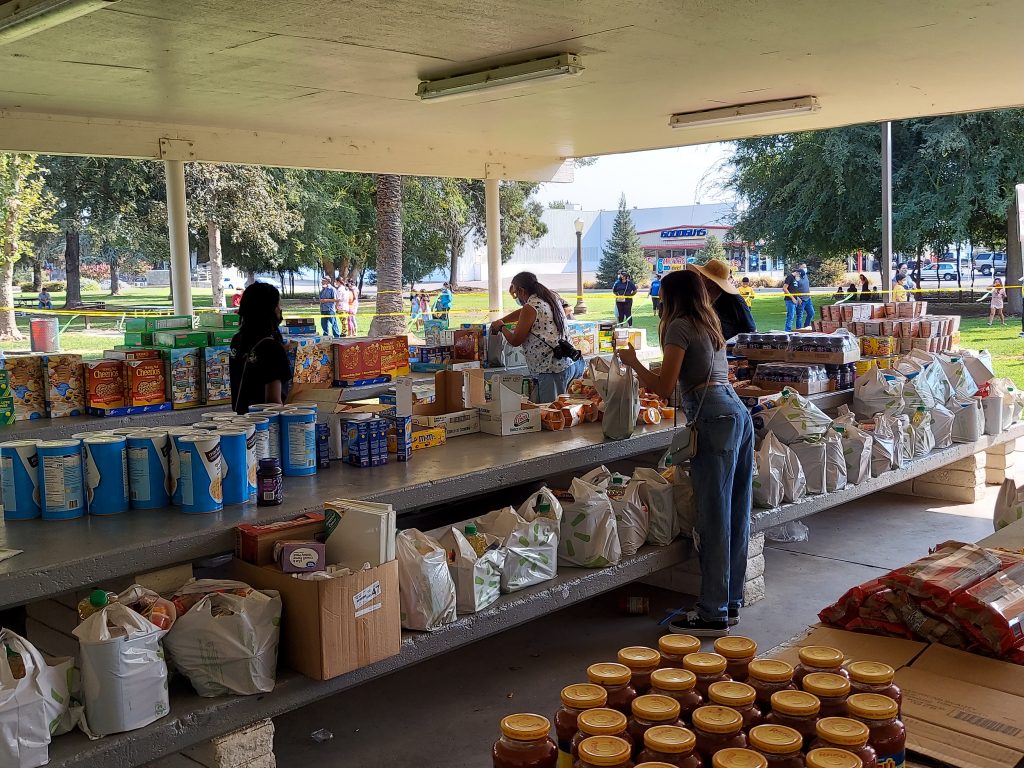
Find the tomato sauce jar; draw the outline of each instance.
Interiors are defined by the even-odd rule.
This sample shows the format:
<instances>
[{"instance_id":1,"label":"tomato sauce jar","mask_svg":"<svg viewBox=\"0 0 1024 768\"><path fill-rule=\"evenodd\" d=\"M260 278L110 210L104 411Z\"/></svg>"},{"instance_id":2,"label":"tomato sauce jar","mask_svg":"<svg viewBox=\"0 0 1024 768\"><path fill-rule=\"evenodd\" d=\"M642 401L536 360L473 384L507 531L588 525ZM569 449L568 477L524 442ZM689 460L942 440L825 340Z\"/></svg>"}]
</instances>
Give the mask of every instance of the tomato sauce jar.
<instances>
[{"instance_id":1,"label":"tomato sauce jar","mask_svg":"<svg viewBox=\"0 0 1024 768\"><path fill-rule=\"evenodd\" d=\"M682 634L667 634L659 637L658 646L661 657L660 667L682 668L684 656L698 652L702 649L700 640L694 636Z\"/></svg>"},{"instance_id":2,"label":"tomato sauce jar","mask_svg":"<svg viewBox=\"0 0 1024 768\"><path fill-rule=\"evenodd\" d=\"M850 677L852 693L872 693L889 697L895 701L899 707L902 703L902 697L901 690L893 683L895 672L892 667L884 663L868 661L856 661L847 665L847 671Z\"/></svg>"},{"instance_id":3,"label":"tomato sauce jar","mask_svg":"<svg viewBox=\"0 0 1024 768\"><path fill-rule=\"evenodd\" d=\"M756 691L756 702L763 714L767 715L771 708L771 698L774 693L785 690L796 690L796 686L793 681L794 671L793 667L786 662L774 659L756 659L748 665L748 676L747 683Z\"/></svg>"},{"instance_id":4,"label":"tomato sauce jar","mask_svg":"<svg viewBox=\"0 0 1024 768\"><path fill-rule=\"evenodd\" d=\"M816 726L817 738L811 743L811 749L836 749L845 750L858 756L862 762L863 768L877 768L877 758L874 749L868 745L869 731L866 725L859 721L849 718L830 717L819 720Z\"/></svg>"},{"instance_id":5,"label":"tomato sauce jar","mask_svg":"<svg viewBox=\"0 0 1024 768\"><path fill-rule=\"evenodd\" d=\"M579 729L577 723L578 716L584 711L605 706L608 693L599 685L589 683L569 685L562 689L560 696L562 705L554 715L554 724L559 752L559 768L571 768L571 742Z\"/></svg>"},{"instance_id":6,"label":"tomato sauce jar","mask_svg":"<svg viewBox=\"0 0 1024 768\"><path fill-rule=\"evenodd\" d=\"M809 752L806 757L806 768L864 768L861 760L854 754L843 750L835 749L816 749Z\"/></svg>"},{"instance_id":7,"label":"tomato sauce jar","mask_svg":"<svg viewBox=\"0 0 1024 768\"><path fill-rule=\"evenodd\" d=\"M716 753L713 758L712 763L713 768L767 768L767 763L764 757L755 751L743 748L727 748Z\"/></svg>"},{"instance_id":8,"label":"tomato sauce jar","mask_svg":"<svg viewBox=\"0 0 1024 768\"><path fill-rule=\"evenodd\" d=\"M729 681L713 683L709 688L709 695L710 703L729 707L739 712L743 720L743 730L747 732L752 728L762 723L763 717L755 702L756 692L752 687L744 683Z\"/></svg>"},{"instance_id":9,"label":"tomato sauce jar","mask_svg":"<svg viewBox=\"0 0 1024 768\"><path fill-rule=\"evenodd\" d=\"M845 659L843 652L835 648L824 646L805 646L798 649L799 663L795 669L794 682L799 686L806 675L817 672L834 673L848 678L848 674L842 665Z\"/></svg>"},{"instance_id":10,"label":"tomato sauce jar","mask_svg":"<svg viewBox=\"0 0 1024 768\"><path fill-rule=\"evenodd\" d=\"M793 729L785 726L773 725L761 725L753 728L748 735L748 739L751 749L758 752L764 757L769 768L804 768L803 739L801 735Z\"/></svg>"},{"instance_id":11,"label":"tomato sauce jar","mask_svg":"<svg viewBox=\"0 0 1024 768\"><path fill-rule=\"evenodd\" d=\"M631 670L631 683L639 695L649 693L651 673L658 668L661 661L661 656L659 651L650 648L639 646L634 646L620 649L617 656L618 662Z\"/></svg>"},{"instance_id":12,"label":"tomato sauce jar","mask_svg":"<svg viewBox=\"0 0 1024 768\"><path fill-rule=\"evenodd\" d=\"M849 679L840 675L829 673L811 673L804 677L802 684L803 690L818 697L820 704L819 717L847 717L847 699L851 690L851 683Z\"/></svg>"},{"instance_id":13,"label":"tomato sauce jar","mask_svg":"<svg viewBox=\"0 0 1024 768\"><path fill-rule=\"evenodd\" d=\"M619 711L607 708L595 708L581 713L577 720L579 730L571 741L570 754L574 761L578 758L578 751L579 745L584 739L595 736L615 736L624 740L632 746L632 742L627 730L628 721L626 716Z\"/></svg>"},{"instance_id":14,"label":"tomato sauce jar","mask_svg":"<svg viewBox=\"0 0 1024 768\"><path fill-rule=\"evenodd\" d=\"M893 699L877 694L861 694L852 694L847 701L850 717L864 723L869 729L868 744L875 750L877 764L889 768L905 768L906 736L905 725L899 719L899 707Z\"/></svg>"},{"instance_id":15,"label":"tomato sauce jar","mask_svg":"<svg viewBox=\"0 0 1024 768\"><path fill-rule=\"evenodd\" d=\"M708 688L713 683L731 680L725 671L727 664L726 659L717 653L705 653L699 652L686 655L683 661L683 668L694 673L696 677L696 689L704 699L708 700Z\"/></svg>"},{"instance_id":16,"label":"tomato sauce jar","mask_svg":"<svg viewBox=\"0 0 1024 768\"><path fill-rule=\"evenodd\" d=\"M631 712L631 704L638 694L631 684L632 674L628 667L617 663L596 663L587 668L587 679L592 683L602 686L607 692L607 699L606 706L619 711L628 716Z\"/></svg>"},{"instance_id":17,"label":"tomato sauce jar","mask_svg":"<svg viewBox=\"0 0 1024 768\"><path fill-rule=\"evenodd\" d=\"M633 743L633 756L638 755L644 745L644 735L646 731L655 726L664 725L681 727L684 723L679 719L680 711L679 703L674 699L666 696L649 694L636 697L632 703L632 713L627 728Z\"/></svg>"},{"instance_id":18,"label":"tomato sauce jar","mask_svg":"<svg viewBox=\"0 0 1024 768\"><path fill-rule=\"evenodd\" d=\"M816 736L816 724L819 718L820 703L815 695L802 691L782 691L774 694L771 699L771 711L766 718L766 724L782 725L792 728L800 733L807 747Z\"/></svg>"},{"instance_id":19,"label":"tomato sauce jar","mask_svg":"<svg viewBox=\"0 0 1024 768\"><path fill-rule=\"evenodd\" d=\"M644 747L637 759L640 763L659 762L677 768L703 768L703 761L695 751L696 738L692 731L685 728L670 726L654 726L644 733Z\"/></svg>"},{"instance_id":20,"label":"tomato sauce jar","mask_svg":"<svg viewBox=\"0 0 1024 768\"><path fill-rule=\"evenodd\" d=\"M696 739L696 750L705 762L710 762L712 756L720 750L731 748L747 748L747 739L742 730L743 721L739 713L732 709L716 705L708 705L697 709L693 715L693 729Z\"/></svg>"},{"instance_id":21,"label":"tomato sauce jar","mask_svg":"<svg viewBox=\"0 0 1024 768\"><path fill-rule=\"evenodd\" d=\"M500 725L501 735L492 748L493 768L556 768L558 759L557 745L549 736L550 724L547 718L539 715L522 713L510 715L502 719Z\"/></svg>"},{"instance_id":22,"label":"tomato sauce jar","mask_svg":"<svg viewBox=\"0 0 1024 768\"><path fill-rule=\"evenodd\" d=\"M748 674L748 664L756 658L757 646L756 642L748 638L740 636L727 636L716 639L714 646L715 652L727 659L726 672L733 681L746 682Z\"/></svg>"},{"instance_id":23,"label":"tomato sauce jar","mask_svg":"<svg viewBox=\"0 0 1024 768\"><path fill-rule=\"evenodd\" d=\"M681 708L680 717L687 725L690 721L693 711L704 704L704 699L696 690L696 676L688 670L671 668L663 668L651 673L651 693L671 697L679 703Z\"/></svg>"},{"instance_id":24,"label":"tomato sauce jar","mask_svg":"<svg viewBox=\"0 0 1024 768\"><path fill-rule=\"evenodd\" d=\"M583 740L579 745L577 761L574 768L633 768L633 763L631 759L631 748L628 742L620 738L611 736L594 736Z\"/></svg>"}]
</instances>

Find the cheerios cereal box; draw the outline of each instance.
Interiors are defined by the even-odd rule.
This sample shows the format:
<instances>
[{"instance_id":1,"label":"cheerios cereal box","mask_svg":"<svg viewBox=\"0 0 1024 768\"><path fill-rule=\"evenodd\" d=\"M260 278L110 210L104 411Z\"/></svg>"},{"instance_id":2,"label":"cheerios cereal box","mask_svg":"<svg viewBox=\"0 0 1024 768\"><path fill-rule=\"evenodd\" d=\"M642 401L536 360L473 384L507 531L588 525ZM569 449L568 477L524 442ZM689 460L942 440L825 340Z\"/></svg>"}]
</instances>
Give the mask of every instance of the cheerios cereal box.
<instances>
[{"instance_id":1,"label":"cheerios cereal box","mask_svg":"<svg viewBox=\"0 0 1024 768\"><path fill-rule=\"evenodd\" d=\"M120 360L103 359L105 360L89 361L84 362L86 391L86 404L89 409L107 410L125 407L125 385L124 362Z\"/></svg>"}]
</instances>

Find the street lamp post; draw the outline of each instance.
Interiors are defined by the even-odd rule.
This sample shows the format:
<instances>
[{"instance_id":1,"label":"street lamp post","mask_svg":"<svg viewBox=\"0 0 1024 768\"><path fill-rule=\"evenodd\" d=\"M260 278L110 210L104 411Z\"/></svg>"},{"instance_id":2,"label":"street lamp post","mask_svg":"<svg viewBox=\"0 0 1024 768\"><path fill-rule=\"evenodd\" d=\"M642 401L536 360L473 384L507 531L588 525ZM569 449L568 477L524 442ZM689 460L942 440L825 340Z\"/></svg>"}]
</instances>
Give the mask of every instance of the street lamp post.
<instances>
[{"instance_id":1,"label":"street lamp post","mask_svg":"<svg viewBox=\"0 0 1024 768\"><path fill-rule=\"evenodd\" d=\"M581 218L575 219L576 241L577 273L577 301L573 311L574 316L583 315L588 311L583 299L583 272L582 249L582 236L585 223Z\"/></svg>"}]
</instances>

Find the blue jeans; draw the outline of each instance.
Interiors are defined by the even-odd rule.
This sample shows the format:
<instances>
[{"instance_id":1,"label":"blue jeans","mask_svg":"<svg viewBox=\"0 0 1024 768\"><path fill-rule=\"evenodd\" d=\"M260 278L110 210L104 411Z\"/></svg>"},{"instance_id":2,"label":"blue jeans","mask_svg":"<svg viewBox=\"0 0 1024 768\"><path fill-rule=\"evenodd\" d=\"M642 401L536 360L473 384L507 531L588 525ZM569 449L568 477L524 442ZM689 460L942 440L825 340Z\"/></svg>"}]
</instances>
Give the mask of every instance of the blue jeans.
<instances>
[{"instance_id":1,"label":"blue jeans","mask_svg":"<svg viewBox=\"0 0 1024 768\"><path fill-rule=\"evenodd\" d=\"M321 327L324 336L328 336L333 334L334 337L341 337L341 333L336 315L326 315L321 317Z\"/></svg>"},{"instance_id":2,"label":"blue jeans","mask_svg":"<svg viewBox=\"0 0 1024 768\"><path fill-rule=\"evenodd\" d=\"M752 498L752 480L754 456L752 419L731 387L711 386L704 390L704 402L695 422L698 434L696 455L691 461L690 475L697 511L696 529L701 580L700 594L696 609L701 618L707 621L726 620L728 610L741 608L746 569ZM685 395L683 408L691 420L697 410L701 392Z\"/></svg>"},{"instance_id":3,"label":"blue jeans","mask_svg":"<svg viewBox=\"0 0 1024 768\"><path fill-rule=\"evenodd\" d=\"M558 395L566 393L570 382L582 376L586 368L586 362L582 359L575 361L564 371L557 373L544 373L534 374L538 380L538 403L551 403Z\"/></svg>"},{"instance_id":4,"label":"blue jeans","mask_svg":"<svg viewBox=\"0 0 1024 768\"><path fill-rule=\"evenodd\" d=\"M800 327L805 327L810 326L815 316L815 311L813 303L810 297L804 299L801 309L801 314L803 319L800 323Z\"/></svg>"},{"instance_id":5,"label":"blue jeans","mask_svg":"<svg viewBox=\"0 0 1024 768\"><path fill-rule=\"evenodd\" d=\"M786 314L785 329L787 331L792 331L794 327L794 320L800 321L799 320L798 316L800 308L798 304L789 299L785 299Z\"/></svg>"}]
</instances>

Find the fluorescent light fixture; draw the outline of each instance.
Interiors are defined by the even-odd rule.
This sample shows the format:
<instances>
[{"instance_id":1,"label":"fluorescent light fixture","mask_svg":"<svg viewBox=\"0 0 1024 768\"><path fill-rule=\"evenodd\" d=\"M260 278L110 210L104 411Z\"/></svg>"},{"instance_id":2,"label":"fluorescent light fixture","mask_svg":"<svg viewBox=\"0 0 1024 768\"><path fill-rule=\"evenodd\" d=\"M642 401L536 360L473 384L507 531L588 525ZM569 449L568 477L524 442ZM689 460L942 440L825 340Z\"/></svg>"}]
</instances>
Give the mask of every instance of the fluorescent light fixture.
<instances>
[{"instance_id":1,"label":"fluorescent light fixture","mask_svg":"<svg viewBox=\"0 0 1024 768\"><path fill-rule=\"evenodd\" d=\"M574 54L562 54L493 68L485 70L420 82L417 91L419 98L425 101L466 94L509 86L520 85L538 80L549 80L576 75L584 69L580 57Z\"/></svg>"},{"instance_id":2,"label":"fluorescent light fixture","mask_svg":"<svg viewBox=\"0 0 1024 768\"><path fill-rule=\"evenodd\" d=\"M731 106L702 111L673 114L668 125L672 128L682 128L717 125L783 117L815 112L820 109L817 97L805 96L796 98L775 100Z\"/></svg>"},{"instance_id":3,"label":"fluorescent light fixture","mask_svg":"<svg viewBox=\"0 0 1024 768\"><path fill-rule=\"evenodd\" d=\"M112 4L118 0L35 0L14 0L0 6L0 45L16 41L59 25ZM9 5L13 10L5 12L4 5Z\"/></svg>"}]
</instances>

